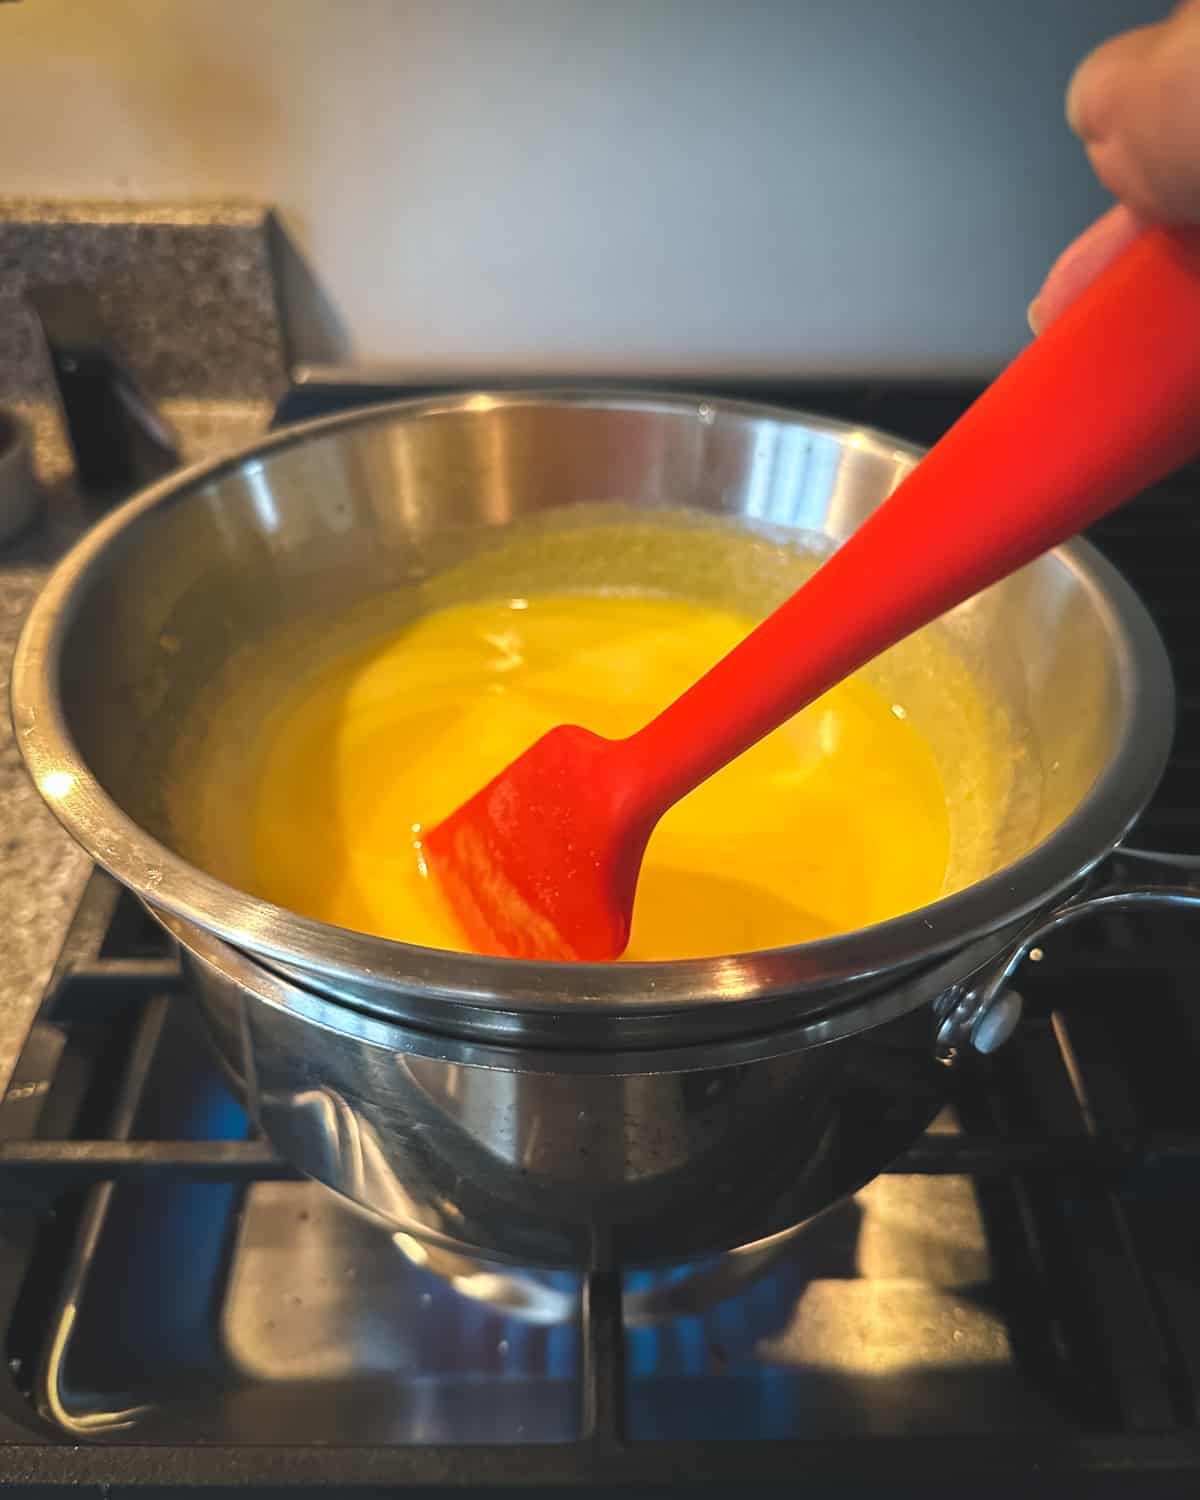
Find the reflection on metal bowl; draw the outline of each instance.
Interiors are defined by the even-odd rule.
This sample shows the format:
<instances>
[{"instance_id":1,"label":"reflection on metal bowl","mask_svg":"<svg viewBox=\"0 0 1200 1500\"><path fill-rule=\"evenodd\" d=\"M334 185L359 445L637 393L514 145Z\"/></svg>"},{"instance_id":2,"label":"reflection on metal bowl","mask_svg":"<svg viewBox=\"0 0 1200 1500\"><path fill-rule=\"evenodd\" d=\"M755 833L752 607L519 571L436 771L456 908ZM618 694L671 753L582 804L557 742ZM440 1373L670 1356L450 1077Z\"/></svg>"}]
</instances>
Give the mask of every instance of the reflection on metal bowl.
<instances>
[{"instance_id":1,"label":"reflection on metal bowl","mask_svg":"<svg viewBox=\"0 0 1200 1500\"><path fill-rule=\"evenodd\" d=\"M417 1031L302 990L202 931L164 916L181 945L184 966L219 1054L266 1133L284 1156L395 1230L456 1254L530 1265L590 1267L687 1261L765 1238L810 1217L857 1188L925 1128L944 1100L946 1072L934 1058L934 1011L894 998L895 1017L833 1046L801 1029L745 1044L612 1054L498 1048Z\"/></svg>"}]
</instances>

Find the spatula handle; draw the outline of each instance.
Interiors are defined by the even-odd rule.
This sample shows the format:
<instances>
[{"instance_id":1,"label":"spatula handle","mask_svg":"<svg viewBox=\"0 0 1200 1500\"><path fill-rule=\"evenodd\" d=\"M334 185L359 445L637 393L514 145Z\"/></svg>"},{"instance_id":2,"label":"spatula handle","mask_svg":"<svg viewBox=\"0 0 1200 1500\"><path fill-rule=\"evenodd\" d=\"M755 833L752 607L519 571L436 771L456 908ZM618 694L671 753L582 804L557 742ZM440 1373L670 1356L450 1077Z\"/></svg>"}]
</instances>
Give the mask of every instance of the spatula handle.
<instances>
[{"instance_id":1,"label":"spatula handle","mask_svg":"<svg viewBox=\"0 0 1200 1500\"><path fill-rule=\"evenodd\" d=\"M884 503L807 583L696 684L627 743L651 816L669 804L885 648L1074 534L1200 452L1200 230L1147 230L988 388Z\"/></svg>"}]
</instances>

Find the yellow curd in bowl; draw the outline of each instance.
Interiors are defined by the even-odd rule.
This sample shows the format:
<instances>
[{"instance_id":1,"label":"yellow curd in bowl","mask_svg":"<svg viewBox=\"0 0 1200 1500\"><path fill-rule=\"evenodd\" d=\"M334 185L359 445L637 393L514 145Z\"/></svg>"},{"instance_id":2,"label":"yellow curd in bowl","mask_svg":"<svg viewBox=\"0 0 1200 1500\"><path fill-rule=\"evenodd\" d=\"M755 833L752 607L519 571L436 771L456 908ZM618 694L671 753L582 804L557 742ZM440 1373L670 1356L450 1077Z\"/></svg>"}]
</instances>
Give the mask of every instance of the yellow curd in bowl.
<instances>
[{"instance_id":1,"label":"yellow curd in bowl","mask_svg":"<svg viewBox=\"0 0 1200 1500\"><path fill-rule=\"evenodd\" d=\"M287 908L333 924L429 947L461 949L466 946L422 856L422 832L455 808L551 726L568 721L612 737L632 733L740 640L755 622L740 614L675 597L582 591L467 603L434 610L389 637L337 658L294 688L273 715L250 810L251 857L257 894ZM857 676L833 690L674 807L658 826L646 852L627 960L666 960L712 956L799 943L869 925L936 900L945 883L950 835L946 795L932 749L902 709Z\"/></svg>"}]
</instances>

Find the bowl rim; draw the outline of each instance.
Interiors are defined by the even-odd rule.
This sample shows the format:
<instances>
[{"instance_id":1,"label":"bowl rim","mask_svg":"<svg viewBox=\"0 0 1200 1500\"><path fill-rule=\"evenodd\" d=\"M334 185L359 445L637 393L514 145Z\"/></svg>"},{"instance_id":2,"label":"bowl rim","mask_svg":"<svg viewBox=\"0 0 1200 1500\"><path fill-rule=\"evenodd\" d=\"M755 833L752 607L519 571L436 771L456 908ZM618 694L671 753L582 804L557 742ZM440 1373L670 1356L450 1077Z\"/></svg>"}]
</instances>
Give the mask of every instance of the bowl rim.
<instances>
[{"instance_id":1,"label":"bowl rim","mask_svg":"<svg viewBox=\"0 0 1200 1500\"><path fill-rule=\"evenodd\" d=\"M355 427L520 406L613 408L693 417L707 425L723 417L778 421L916 463L924 449L876 429L778 406L659 391L552 387L513 391L478 391L372 404L287 426L212 460L182 468L132 497L95 525L55 566L24 623L13 659L10 695L16 742L34 783L57 818L90 857L148 904L212 933L287 977L368 1012L428 1024L431 1016L500 1041L517 1042L532 1032L571 1044L648 1044L686 1024L696 1040L709 1029L751 1031L768 1024L785 998L789 1021L853 1002L852 992L925 965L1051 903L1110 855L1148 802L1166 765L1174 729L1174 683L1165 647L1142 602L1118 572L1087 541L1073 540L1051 554L1090 596L1117 654L1121 722L1112 756L1072 814L1020 859L934 903L866 928L800 945L715 958L633 963L538 963L429 949L335 927L256 898L208 874L154 838L131 819L93 776L66 722L59 686L62 649L75 612L110 554L137 525L229 474L268 455Z\"/></svg>"}]
</instances>

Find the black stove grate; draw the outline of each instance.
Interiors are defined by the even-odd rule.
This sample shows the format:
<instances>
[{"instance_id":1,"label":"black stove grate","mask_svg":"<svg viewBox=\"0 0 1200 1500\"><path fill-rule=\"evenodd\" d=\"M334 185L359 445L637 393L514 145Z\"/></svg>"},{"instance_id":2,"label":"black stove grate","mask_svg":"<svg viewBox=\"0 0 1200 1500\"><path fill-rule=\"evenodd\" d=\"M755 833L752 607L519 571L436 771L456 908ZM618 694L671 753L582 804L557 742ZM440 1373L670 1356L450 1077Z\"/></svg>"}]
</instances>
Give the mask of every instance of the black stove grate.
<instances>
[{"instance_id":1,"label":"black stove grate","mask_svg":"<svg viewBox=\"0 0 1200 1500\"><path fill-rule=\"evenodd\" d=\"M8 1378L0 1379L0 1482L148 1493L195 1487L266 1494L314 1484L379 1493L395 1488L534 1486L541 1488L779 1484L813 1495L972 1493L1195 1495L1200 1487L1200 1106L1194 1081L1200 1052L1200 951L1187 918L1126 914L1082 927L1021 977L1030 1012L1017 1041L978 1069L957 1103L959 1133L930 1133L891 1168L893 1173L973 1178L981 1205L1015 1354L1067 1416L1054 1429L970 1435L772 1438L768 1441L633 1441L629 1436L621 1278L595 1274L583 1286L580 1329L580 1435L572 1441L512 1445L350 1444L280 1443L140 1442L136 1430L88 1444L36 1411L29 1396L51 1314L79 1258L88 1202L107 1188L159 1190L187 1182L242 1187L296 1176L261 1139L134 1139L128 1129L167 1018L185 1004L176 962L135 903L99 873L91 879L37 1019L0 1108L0 1323L7 1331ZM1138 831L1141 844L1200 849L1200 802L1192 792L1200 755L1200 599L1190 580L1200 558L1196 475L1184 475L1099 529L1098 539L1151 605L1170 647L1182 691L1178 747L1162 789ZM962 391L826 393L774 390L764 394L797 405L830 407L925 440L964 404Z\"/></svg>"}]
</instances>

